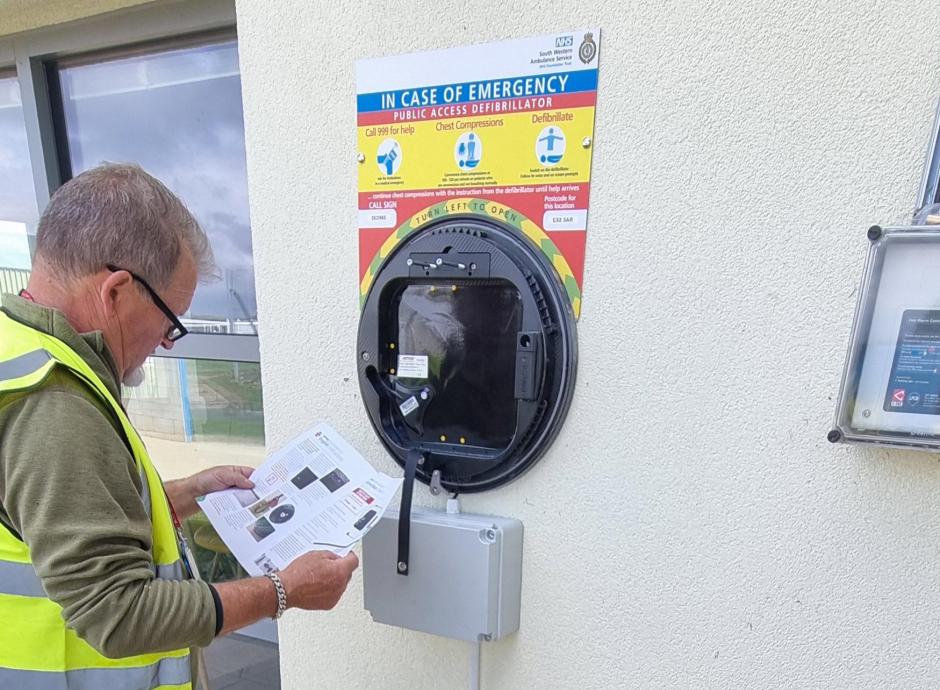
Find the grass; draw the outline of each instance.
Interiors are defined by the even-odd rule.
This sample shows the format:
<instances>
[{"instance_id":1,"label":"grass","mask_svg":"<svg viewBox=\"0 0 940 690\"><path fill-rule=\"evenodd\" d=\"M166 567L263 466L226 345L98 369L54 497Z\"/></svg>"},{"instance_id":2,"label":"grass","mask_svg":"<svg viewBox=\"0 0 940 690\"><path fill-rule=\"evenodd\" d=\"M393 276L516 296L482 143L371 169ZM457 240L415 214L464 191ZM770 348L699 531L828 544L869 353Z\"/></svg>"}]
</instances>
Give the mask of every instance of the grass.
<instances>
[{"instance_id":1,"label":"grass","mask_svg":"<svg viewBox=\"0 0 940 690\"><path fill-rule=\"evenodd\" d=\"M222 439L229 438L241 441L256 441L260 444L264 444L264 433L263 418L253 419L240 419L221 418L217 419L207 419L203 422L194 420L194 436L199 440L209 440L203 437Z\"/></svg>"},{"instance_id":2,"label":"grass","mask_svg":"<svg viewBox=\"0 0 940 690\"><path fill-rule=\"evenodd\" d=\"M231 440L264 444L262 393L260 378L260 365L256 363L237 363L203 360L188 361L188 377L191 390L197 389L201 397L210 399L214 398L224 400L224 406L209 406L204 420L194 420L193 434L199 440Z\"/></svg>"}]
</instances>

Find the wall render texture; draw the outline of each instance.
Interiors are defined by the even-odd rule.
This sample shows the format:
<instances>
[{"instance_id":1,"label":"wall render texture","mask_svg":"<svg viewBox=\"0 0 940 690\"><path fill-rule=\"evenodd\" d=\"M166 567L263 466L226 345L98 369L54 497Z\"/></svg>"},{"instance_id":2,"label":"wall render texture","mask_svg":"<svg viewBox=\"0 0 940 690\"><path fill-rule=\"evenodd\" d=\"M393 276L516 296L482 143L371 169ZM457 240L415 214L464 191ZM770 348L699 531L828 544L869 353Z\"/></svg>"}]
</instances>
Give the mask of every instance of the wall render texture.
<instances>
[{"instance_id":1,"label":"wall render texture","mask_svg":"<svg viewBox=\"0 0 940 690\"><path fill-rule=\"evenodd\" d=\"M550 453L524 478L499 491L465 498L464 510L516 516L526 524L522 627L516 636L483 648L483 688L591 688L703 686L927 687L937 685L940 465L932 455L829 445L824 439L833 415L869 224L904 221L912 212L937 98L940 55L924 38L936 35L938 20L927 2L795 3L636 3L487 2L445 6L429 2L349 5L284 2L275 14L266 2L239 0L238 7L269 440L274 447L317 419L327 419L386 471L394 471L363 416L355 375L356 291L356 193L354 67L355 59L599 25L603 32L578 388L568 422ZM360 578L332 613L290 613L281 627L283 687L457 688L466 684L467 645L373 624L362 608Z\"/></svg>"}]
</instances>

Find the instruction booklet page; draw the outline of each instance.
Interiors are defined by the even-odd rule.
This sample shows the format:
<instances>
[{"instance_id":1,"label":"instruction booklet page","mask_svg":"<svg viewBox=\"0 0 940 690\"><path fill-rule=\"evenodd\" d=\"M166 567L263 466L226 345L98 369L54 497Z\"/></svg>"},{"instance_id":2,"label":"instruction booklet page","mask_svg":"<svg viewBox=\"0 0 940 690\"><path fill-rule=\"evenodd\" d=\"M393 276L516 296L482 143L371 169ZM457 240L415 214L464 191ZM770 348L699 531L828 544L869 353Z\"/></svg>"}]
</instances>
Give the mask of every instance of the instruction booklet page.
<instances>
[{"instance_id":1,"label":"instruction booklet page","mask_svg":"<svg viewBox=\"0 0 940 690\"><path fill-rule=\"evenodd\" d=\"M218 534L248 573L255 576L282 570L299 556L313 550L329 550L343 557L377 523L402 484L402 479L393 478L378 472L332 428L325 424L318 424L269 457L250 477L256 486L253 490L229 489L196 499Z\"/></svg>"}]
</instances>

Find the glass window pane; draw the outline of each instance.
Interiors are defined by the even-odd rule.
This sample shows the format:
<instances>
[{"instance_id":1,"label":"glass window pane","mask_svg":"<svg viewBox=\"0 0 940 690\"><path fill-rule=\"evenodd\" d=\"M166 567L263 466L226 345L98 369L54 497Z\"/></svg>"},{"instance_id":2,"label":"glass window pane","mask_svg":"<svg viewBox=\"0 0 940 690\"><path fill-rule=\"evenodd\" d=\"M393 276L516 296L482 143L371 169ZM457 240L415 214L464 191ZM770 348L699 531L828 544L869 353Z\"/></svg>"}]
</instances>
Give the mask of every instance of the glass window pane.
<instances>
[{"instance_id":1,"label":"glass window pane","mask_svg":"<svg viewBox=\"0 0 940 690\"><path fill-rule=\"evenodd\" d=\"M198 331L256 333L257 317L250 230L240 78L236 41L223 43L170 50L60 68L59 73L71 165L73 175L106 161L138 163L181 197L207 231L223 280L199 286L188 316Z\"/></svg>"},{"instance_id":2,"label":"glass window pane","mask_svg":"<svg viewBox=\"0 0 940 690\"><path fill-rule=\"evenodd\" d=\"M28 150L19 83L14 75L0 77L0 292L16 292L25 287L31 265L31 247L35 233L37 218L36 202Z\"/></svg>"},{"instance_id":3,"label":"glass window pane","mask_svg":"<svg viewBox=\"0 0 940 690\"><path fill-rule=\"evenodd\" d=\"M153 449L168 447L174 452L158 453L164 463L159 469L165 478L184 476L198 469L219 464L232 464L235 455L241 464L259 464L264 454L264 435L260 367L258 363L232 362L151 357L144 365L145 382L137 388L124 388L129 412L137 430L148 440L153 442L152 455L157 456ZM189 452L176 444L191 443L195 447ZM219 452L206 455L205 447Z\"/></svg>"},{"instance_id":4,"label":"glass window pane","mask_svg":"<svg viewBox=\"0 0 940 690\"><path fill-rule=\"evenodd\" d=\"M164 480L182 478L217 465L239 465L258 466L264 460L264 436L260 368L260 364L151 357L144 365L145 381L139 388L124 388L129 416L143 439L154 463ZM188 520L186 526L201 573L209 581L218 582L246 576L226 546L218 538L201 511Z\"/></svg>"}]
</instances>

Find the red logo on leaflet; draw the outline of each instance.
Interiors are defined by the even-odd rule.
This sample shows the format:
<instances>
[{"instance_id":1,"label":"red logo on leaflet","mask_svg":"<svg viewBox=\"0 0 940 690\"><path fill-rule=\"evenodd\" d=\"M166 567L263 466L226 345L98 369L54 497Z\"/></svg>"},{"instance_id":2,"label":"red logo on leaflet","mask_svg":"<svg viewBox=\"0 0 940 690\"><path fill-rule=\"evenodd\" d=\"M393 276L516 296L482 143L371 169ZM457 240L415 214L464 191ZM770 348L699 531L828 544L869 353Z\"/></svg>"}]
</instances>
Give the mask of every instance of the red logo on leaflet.
<instances>
[{"instance_id":1,"label":"red logo on leaflet","mask_svg":"<svg viewBox=\"0 0 940 690\"><path fill-rule=\"evenodd\" d=\"M371 504L375 499L360 488L356 488L354 492L357 496L367 504Z\"/></svg>"},{"instance_id":2,"label":"red logo on leaflet","mask_svg":"<svg viewBox=\"0 0 940 690\"><path fill-rule=\"evenodd\" d=\"M890 407L902 407L904 403L905 397L905 389L895 389L892 393Z\"/></svg>"}]
</instances>

